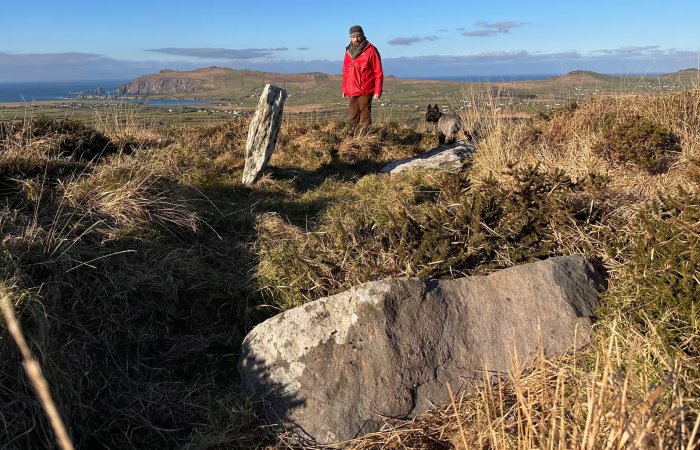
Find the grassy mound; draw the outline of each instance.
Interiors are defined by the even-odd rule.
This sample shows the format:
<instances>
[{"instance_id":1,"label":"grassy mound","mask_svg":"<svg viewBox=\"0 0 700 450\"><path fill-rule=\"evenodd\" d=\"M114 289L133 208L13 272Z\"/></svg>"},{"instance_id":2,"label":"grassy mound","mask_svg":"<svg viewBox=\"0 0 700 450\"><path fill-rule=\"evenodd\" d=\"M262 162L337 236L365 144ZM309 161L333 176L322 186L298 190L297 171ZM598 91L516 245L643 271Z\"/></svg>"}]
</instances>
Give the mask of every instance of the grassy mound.
<instances>
[{"instance_id":1,"label":"grassy mound","mask_svg":"<svg viewBox=\"0 0 700 450\"><path fill-rule=\"evenodd\" d=\"M91 161L115 153L117 149L107 136L95 129L75 120L67 119L57 120L41 116L23 121L18 121L0 124L0 151L6 151L13 148L21 148L25 152L35 153L47 157L57 157L80 161Z\"/></svg>"},{"instance_id":2,"label":"grassy mound","mask_svg":"<svg viewBox=\"0 0 700 450\"><path fill-rule=\"evenodd\" d=\"M45 124L40 133L34 121L2 125L0 220L3 282L71 436L78 448L248 448L285 443L285 439L258 425L257 407L239 394L236 367L241 340L252 326L284 309L348 288L356 283L390 276L451 277L485 272L559 254L584 253L609 273L610 288L603 298L594 346L575 355L541 360L411 421L391 421L387 430L347 444L355 448L553 447L596 448L608 445L641 448L684 448L696 441L700 393L698 307L700 279L698 169L693 164L700 141L700 93L653 97L631 97L595 100L540 117L511 122L494 111L470 111L464 122L478 124L480 147L467 171L457 176L437 173L377 175L376 170L387 162L426 151L435 144L435 136L398 123L359 128L340 122L284 124L267 173L251 188L240 184L248 122L241 118L214 125L117 129ZM0 435L10 448L44 448L54 446L53 434L23 370L22 358L3 326L0 345ZM615 126L631 117L657 125L678 138L673 164L662 171L631 171L596 150ZM127 152L104 155L110 144Z\"/></svg>"}]
</instances>

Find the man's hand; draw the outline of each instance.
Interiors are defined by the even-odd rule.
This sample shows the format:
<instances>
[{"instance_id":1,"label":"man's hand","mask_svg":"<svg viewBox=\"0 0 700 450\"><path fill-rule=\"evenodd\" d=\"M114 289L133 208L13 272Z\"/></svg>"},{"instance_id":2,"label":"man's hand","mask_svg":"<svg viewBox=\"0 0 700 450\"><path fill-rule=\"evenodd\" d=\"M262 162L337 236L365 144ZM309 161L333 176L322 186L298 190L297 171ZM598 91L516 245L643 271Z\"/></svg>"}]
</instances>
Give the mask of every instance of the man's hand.
<instances>
[{"instance_id":1,"label":"man's hand","mask_svg":"<svg viewBox=\"0 0 700 450\"><path fill-rule=\"evenodd\" d=\"M378 100L380 98L381 94L374 94L373 97L374 100Z\"/></svg>"},{"instance_id":2,"label":"man's hand","mask_svg":"<svg viewBox=\"0 0 700 450\"><path fill-rule=\"evenodd\" d=\"M341 93L342 98L347 98L347 95L345 93Z\"/></svg>"}]
</instances>

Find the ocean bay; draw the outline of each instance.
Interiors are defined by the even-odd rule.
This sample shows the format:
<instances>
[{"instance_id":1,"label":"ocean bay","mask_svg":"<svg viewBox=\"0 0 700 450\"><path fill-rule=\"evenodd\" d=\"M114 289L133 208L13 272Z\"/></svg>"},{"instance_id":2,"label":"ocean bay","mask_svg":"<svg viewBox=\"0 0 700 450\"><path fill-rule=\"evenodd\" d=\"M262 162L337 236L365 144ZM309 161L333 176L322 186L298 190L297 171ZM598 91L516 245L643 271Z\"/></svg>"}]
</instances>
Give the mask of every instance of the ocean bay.
<instances>
[{"instance_id":1,"label":"ocean bay","mask_svg":"<svg viewBox=\"0 0 700 450\"><path fill-rule=\"evenodd\" d=\"M208 104L209 100L195 99L180 99L154 98L130 96L117 96L113 94L116 88L129 80L88 80L86 81L29 82L6 82L0 83L0 103L11 103L15 104L24 103L30 104L34 102L52 102L86 100L94 100L142 103L151 106L181 106L203 104Z\"/></svg>"}]
</instances>

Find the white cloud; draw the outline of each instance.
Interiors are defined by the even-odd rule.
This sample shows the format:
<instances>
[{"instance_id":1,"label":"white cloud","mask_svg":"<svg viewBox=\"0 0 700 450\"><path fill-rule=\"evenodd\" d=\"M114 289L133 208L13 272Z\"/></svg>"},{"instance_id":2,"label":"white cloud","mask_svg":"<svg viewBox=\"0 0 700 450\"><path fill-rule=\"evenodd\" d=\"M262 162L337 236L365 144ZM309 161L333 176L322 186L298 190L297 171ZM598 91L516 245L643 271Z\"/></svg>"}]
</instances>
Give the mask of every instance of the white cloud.
<instances>
[{"instance_id":1,"label":"white cloud","mask_svg":"<svg viewBox=\"0 0 700 450\"><path fill-rule=\"evenodd\" d=\"M147 51L167 54L204 59L246 60L253 59L270 57L276 52L288 51L287 47L280 47L278 48L259 48L237 49L215 48L168 48L150 49Z\"/></svg>"},{"instance_id":2,"label":"white cloud","mask_svg":"<svg viewBox=\"0 0 700 450\"><path fill-rule=\"evenodd\" d=\"M61 53L29 53L21 54L0 52L0 81L37 81L70 80L126 79L143 74L156 72L165 68L172 68L182 70L190 70L202 65L184 62L119 60L97 54L73 52Z\"/></svg>"},{"instance_id":3,"label":"white cloud","mask_svg":"<svg viewBox=\"0 0 700 450\"><path fill-rule=\"evenodd\" d=\"M500 22L492 22L478 21L473 24L478 28L474 30L466 30L462 27L457 29L463 32L461 34L466 37L488 37L500 34L509 33L511 29L519 27L523 25L523 22L510 21Z\"/></svg>"},{"instance_id":4,"label":"white cloud","mask_svg":"<svg viewBox=\"0 0 700 450\"><path fill-rule=\"evenodd\" d=\"M440 38L436 36L426 36L422 37L416 36L410 37L398 37L390 39L388 42L389 45L394 45L394 46L398 45L402 46L411 45L421 42L428 41L434 41Z\"/></svg>"},{"instance_id":5,"label":"white cloud","mask_svg":"<svg viewBox=\"0 0 700 450\"><path fill-rule=\"evenodd\" d=\"M596 50L594 53L624 57L652 56L656 56L668 52L674 52L674 50L669 50L663 51L659 49L659 46L626 46L613 49L608 49Z\"/></svg>"}]
</instances>

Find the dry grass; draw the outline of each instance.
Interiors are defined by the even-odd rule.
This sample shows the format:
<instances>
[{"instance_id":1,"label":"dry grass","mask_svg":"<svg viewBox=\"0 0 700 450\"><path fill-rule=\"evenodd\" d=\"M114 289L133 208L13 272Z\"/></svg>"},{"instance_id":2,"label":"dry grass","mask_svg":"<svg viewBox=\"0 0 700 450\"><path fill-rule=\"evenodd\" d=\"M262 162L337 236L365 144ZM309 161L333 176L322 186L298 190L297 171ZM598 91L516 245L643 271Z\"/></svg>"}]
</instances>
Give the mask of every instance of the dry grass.
<instances>
[{"instance_id":1,"label":"dry grass","mask_svg":"<svg viewBox=\"0 0 700 450\"><path fill-rule=\"evenodd\" d=\"M195 211L183 201L177 199L178 195L174 190L178 188L175 184L154 173L153 168L146 166L134 166L130 160L119 159L108 166L97 167L89 176L80 178L68 183L63 188L64 205L111 219L115 228L136 228L156 224L166 227L171 226L181 229L188 229L196 233L200 227L200 219Z\"/></svg>"},{"instance_id":2,"label":"dry grass","mask_svg":"<svg viewBox=\"0 0 700 450\"><path fill-rule=\"evenodd\" d=\"M482 180L492 176L500 177L503 167L510 162L525 166L538 163L543 170L563 170L575 179L582 179L592 174L606 177L611 181L610 190L624 196L638 196L640 200L647 200L660 193L672 192L681 186L687 186L689 182L687 171L688 161L697 158L700 151L698 122L700 115L700 96L696 91L658 97L634 96L623 96L594 99L581 104L562 108L548 115L531 120L511 123L499 117L493 106L495 101L473 99L474 104L487 105L484 110L465 113L465 122L480 130L483 137L480 143L480 151L475 155L473 170L475 180ZM595 146L601 140L606 123L624 118L636 116L642 117L667 127L679 136L682 149L679 161L667 174L650 175L628 165L612 163L595 152Z\"/></svg>"},{"instance_id":3,"label":"dry grass","mask_svg":"<svg viewBox=\"0 0 700 450\"><path fill-rule=\"evenodd\" d=\"M360 127L338 145L338 153L340 157L352 162L356 162L362 160L368 160L376 158L379 154L383 145L381 138L378 134L372 132L371 127Z\"/></svg>"},{"instance_id":4,"label":"dry grass","mask_svg":"<svg viewBox=\"0 0 700 450\"><path fill-rule=\"evenodd\" d=\"M119 150L130 152L141 149L153 147L163 147L172 142L176 135L163 133L157 115L144 113L144 106L137 103L127 101L111 100L108 108L94 112L94 118L95 128L109 136Z\"/></svg>"}]
</instances>

